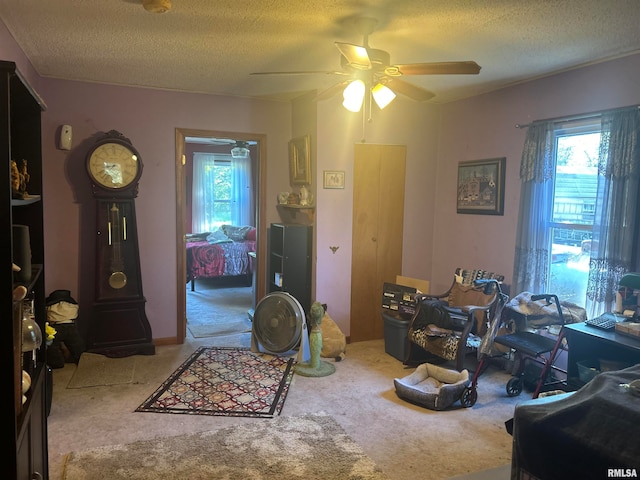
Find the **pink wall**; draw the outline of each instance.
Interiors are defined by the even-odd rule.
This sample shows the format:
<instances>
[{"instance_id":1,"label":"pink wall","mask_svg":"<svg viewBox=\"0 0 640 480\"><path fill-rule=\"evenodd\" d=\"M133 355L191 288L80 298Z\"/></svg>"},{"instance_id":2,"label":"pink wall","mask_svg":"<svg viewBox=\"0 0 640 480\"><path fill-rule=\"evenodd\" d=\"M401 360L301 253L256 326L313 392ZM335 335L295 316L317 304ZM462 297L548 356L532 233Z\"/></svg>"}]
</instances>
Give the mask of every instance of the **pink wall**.
<instances>
[{"instance_id":1,"label":"pink wall","mask_svg":"<svg viewBox=\"0 0 640 480\"><path fill-rule=\"evenodd\" d=\"M483 267L505 274L507 283L511 282L517 212L520 192L518 172L525 131L513 126L518 123L640 103L640 54L572 71L446 105L418 104L400 97L366 125L365 142L383 144L403 144L407 146L407 174L405 193L403 275L431 280L433 293L449 286L455 266ZM84 156L93 135L115 128L131 139L142 155L145 167L137 203L144 291L154 338L170 338L176 336L175 151L175 128L205 129L267 134L267 224L279 220L275 206L277 192L290 190L287 145L293 133L291 106L283 103L92 84L39 78L0 22L0 59L16 61L49 106L43 117L43 142L47 291L62 288L73 290L81 304L93 285L87 255L93 241L90 222L92 206L84 169ZM362 117L343 110L339 97L317 103L317 117L303 123L309 126L317 125L314 161L316 202L316 299L328 305L333 318L347 335L350 331L351 234L353 145L363 140ZM457 162L494 157L507 157L504 216L460 215L456 213ZM55 149L56 130L64 123L74 127L74 147L69 153ZM346 185L344 190L322 189L322 170L345 170ZM328 246L340 246L334 255Z\"/></svg>"},{"instance_id":2,"label":"pink wall","mask_svg":"<svg viewBox=\"0 0 640 480\"><path fill-rule=\"evenodd\" d=\"M507 285L511 283L520 192L519 171L520 159L526 131L514 127L538 119L576 114L640 103L640 54L563 73L461 101L440 105L421 105L399 98L367 124L364 137L367 143L407 144L407 175L405 187L403 266L402 275L430 280L432 293L441 293L450 285L456 266L488 269L505 275ZM346 170L345 190L324 190L319 183L317 194L317 269L316 282L317 300L328 304L331 315L345 332L349 332L350 313L352 181L353 145L363 139L361 115L345 113L339 98L318 103L317 177L321 183L322 170ZM457 165L459 161L506 157L505 211L503 216L456 214ZM338 245L339 249L333 255L328 247Z\"/></svg>"},{"instance_id":3,"label":"pink wall","mask_svg":"<svg viewBox=\"0 0 640 480\"><path fill-rule=\"evenodd\" d=\"M535 120L585 113L640 103L640 54L570 71L443 106L439 127L438 148L438 181L436 187L437 208L434 219L435 224L432 255L434 268L426 274L432 281L432 289L440 291L449 286L455 266L476 266L505 274L507 284L511 283L520 192L519 171L521 155L526 131L514 127ZM456 214L455 188L458 161L480 159L506 156L505 216L467 215Z\"/></svg>"},{"instance_id":4,"label":"pink wall","mask_svg":"<svg viewBox=\"0 0 640 480\"><path fill-rule=\"evenodd\" d=\"M133 141L142 156L144 170L136 203L144 293L147 300L146 311L155 339L175 338L177 320L175 134L175 128L185 128L267 134L267 184L274 185L273 179L288 176L286 159L290 117L288 104L235 98L179 93L44 79L43 95L49 107L43 116L43 156L46 246L45 253L47 261L46 277L47 291L66 287L77 294L82 310L83 300L92 298L93 280L93 203L84 167L85 154L95 135L115 128ZM55 139L61 124L73 125L74 147L68 152L57 150ZM267 222L277 220L277 213L274 208L266 212ZM267 197L276 199L276 191L267 186Z\"/></svg>"},{"instance_id":5,"label":"pink wall","mask_svg":"<svg viewBox=\"0 0 640 480\"><path fill-rule=\"evenodd\" d=\"M399 97L383 111L375 110L371 123L366 121L363 133L363 115L347 112L341 105L341 97L318 103L317 177L318 181L317 200L317 233L316 300L328 304L330 315L347 335L350 331L351 264L352 250L352 231L353 163L354 145L363 141L370 144L400 144L407 145L403 243L403 269L395 274L426 279L430 279L433 233L433 215L438 202L434 196L438 176L436 160L438 106L418 103ZM345 170L345 189L322 189L323 170ZM372 292L371 302L381 302ZM330 250L330 246L339 246L335 254ZM375 317L371 322L383 320Z\"/></svg>"}]
</instances>

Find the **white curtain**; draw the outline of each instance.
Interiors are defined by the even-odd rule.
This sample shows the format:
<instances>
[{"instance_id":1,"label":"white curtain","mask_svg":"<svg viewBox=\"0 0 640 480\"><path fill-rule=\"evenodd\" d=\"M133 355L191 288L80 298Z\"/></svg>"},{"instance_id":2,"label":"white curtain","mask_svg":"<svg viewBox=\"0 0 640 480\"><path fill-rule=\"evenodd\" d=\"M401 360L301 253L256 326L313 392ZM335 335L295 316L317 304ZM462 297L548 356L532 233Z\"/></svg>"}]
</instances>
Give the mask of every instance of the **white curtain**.
<instances>
[{"instance_id":1,"label":"white curtain","mask_svg":"<svg viewBox=\"0 0 640 480\"><path fill-rule=\"evenodd\" d=\"M615 294L620 280L624 274L638 268L638 210L640 182L640 112L637 107L602 114L602 130L598 171L598 191L593 234L595 253L591 256L587 292L587 312L589 316L596 316L605 311L610 311L615 303Z\"/></svg>"},{"instance_id":2,"label":"white curtain","mask_svg":"<svg viewBox=\"0 0 640 480\"><path fill-rule=\"evenodd\" d=\"M213 205L214 195L213 189L211 188L213 184L212 180L215 160L213 154L201 153L194 153L193 158L192 202L192 231L197 233L212 231L209 219L210 218L207 214L207 205Z\"/></svg>"},{"instance_id":3,"label":"white curtain","mask_svg":"<svg viewBox=\"0 0 640 480\"><path fill-rule=\"evenodd\" d=\"M551 212L548 206L552 203L553 192L554 157L553 150L553 122L541 122L528 127L520 168L520 178L522 182L515 252L512 293L528 292L546 292L548 277L548 267L551 251L550 230L546 228Z\"/></svg>"},{"instance_id":4,"label":"white curtain","mask_svg":"<svg viewBox=\"0 0 640 480\"><path fill-rule=\"evenodd\" d=\"M231 158L232 172L232 180L231 197L232 205L231 214L232 216L231 221L233 225L242 226L253 225L252 198L252 191L251 159L249 155L244 158Z\"/></svg>"}]
</instances>

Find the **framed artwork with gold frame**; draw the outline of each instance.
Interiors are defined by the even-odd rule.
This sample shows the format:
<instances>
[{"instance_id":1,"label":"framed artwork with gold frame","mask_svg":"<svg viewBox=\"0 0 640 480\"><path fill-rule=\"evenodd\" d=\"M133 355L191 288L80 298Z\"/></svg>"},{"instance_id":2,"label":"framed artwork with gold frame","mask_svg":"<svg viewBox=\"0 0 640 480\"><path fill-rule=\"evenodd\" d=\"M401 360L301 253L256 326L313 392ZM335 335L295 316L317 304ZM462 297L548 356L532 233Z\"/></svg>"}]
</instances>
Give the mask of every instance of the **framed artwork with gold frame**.
<instances>
[{"instance_id":1,"label":"framed artwork with gold frame","mask_svg":"<svg viewBox=\"0 0 640 480\"><path fill-rule=\"evenodd\" d=\"M289 161L290 181L291 185L311 185L310 137L306 134L305 136L297 137L289 141Z\"/></svg>"}]
</instances>

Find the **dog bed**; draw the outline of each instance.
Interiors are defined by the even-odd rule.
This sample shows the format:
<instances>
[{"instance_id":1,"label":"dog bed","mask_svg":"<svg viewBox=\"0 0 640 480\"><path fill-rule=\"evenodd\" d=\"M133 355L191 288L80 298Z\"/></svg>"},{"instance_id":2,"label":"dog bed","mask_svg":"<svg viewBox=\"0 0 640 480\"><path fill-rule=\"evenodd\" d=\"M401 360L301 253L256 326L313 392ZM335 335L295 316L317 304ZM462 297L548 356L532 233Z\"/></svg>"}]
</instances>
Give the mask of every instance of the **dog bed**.
<instances>
[{"instance_id":1,"label":"dog bed","mask_svg":"<svg viewBox=\"0 0 640 480\"><path fill-rule=\"evenodd\" d=\"M461 398L463 392L469 381L469 374L466 369L461 371L451 370L428 363L424 363L418 366L414 372L407 376L400 379L395 378L394 383L397 395L401 398L433 410L444 410Z\"/></svg>"}]
</instances>

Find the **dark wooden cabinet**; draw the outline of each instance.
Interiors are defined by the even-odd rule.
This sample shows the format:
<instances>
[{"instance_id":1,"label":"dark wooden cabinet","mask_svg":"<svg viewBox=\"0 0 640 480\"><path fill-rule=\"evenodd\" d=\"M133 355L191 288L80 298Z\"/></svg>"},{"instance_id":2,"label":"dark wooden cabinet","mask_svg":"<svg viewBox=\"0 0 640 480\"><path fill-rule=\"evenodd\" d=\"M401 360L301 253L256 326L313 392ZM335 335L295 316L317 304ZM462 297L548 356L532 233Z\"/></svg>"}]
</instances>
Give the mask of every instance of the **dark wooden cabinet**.
<instances>
[{"instance_id":1,"label":"dark wooden cabinet","mask_svg":"<svg viewBox=\"0 0 640 480\"><path fill-rule=\"evenodd\" d=\"M268 292L284 291L292 295L308 313L311 305L312 269L311 257L312 253L312 227L307 225L273 223L270 227L269 238L269 271Z\"/></svg>"},{"instance_id":2,"label":"dark wooden cabinet","mask_svg":"<svg viewBox=\"0 0 640 480\"><path fill-rule=\"evenodd\" d=\"M5 186L0 208L1 231L5 237L5 247L0 255L0 288L5 292L2 302L2 333L0 337L2 357L1 382L12 393L1 412L5 416L2 445L6 448L2 469L3 478L30 479L48 479L47 414L47 384L50 380L46 363L45 323L46 317L44 274L44 251L41 136L41 113L45 105L23 79L13 62L0 61L0 150L3 166L1 180ZM28 306L44 337L41 346L33 352L22 353L22 318ZM28 180L25 192L18 196L13 195L11 165L13 159L21 170L24 160L27 164ZM27 301L14 301L12 294L18 285L27 288ZM32 383L23 400L22 388L22 370L29 374ZM28 262L27 266L20 272L14 273L11 265ZM24 231L29 235L15 235L14 231ZM23 226L14 230L13 225Z\"/></svg>"}]
</instances>

